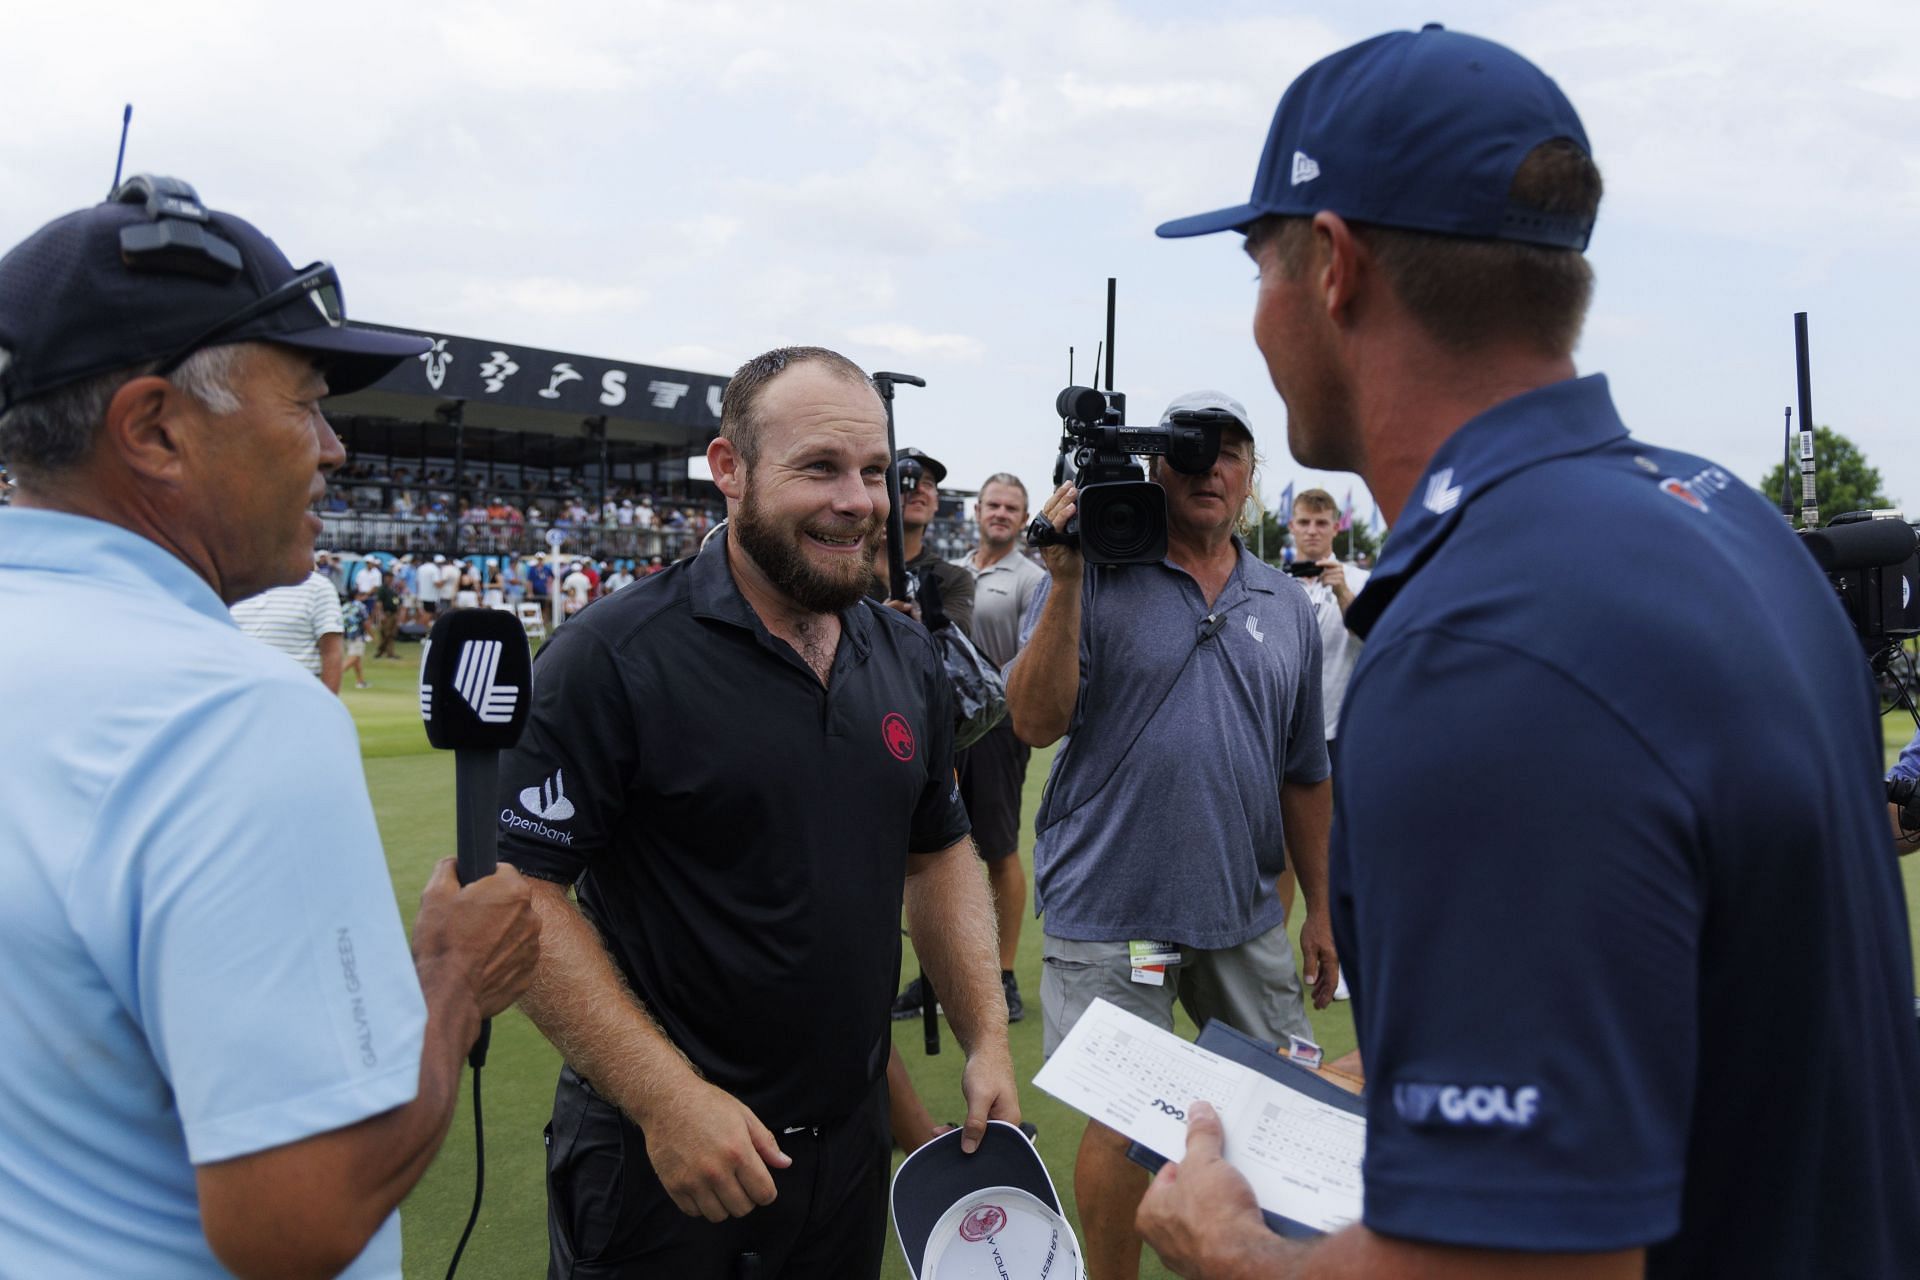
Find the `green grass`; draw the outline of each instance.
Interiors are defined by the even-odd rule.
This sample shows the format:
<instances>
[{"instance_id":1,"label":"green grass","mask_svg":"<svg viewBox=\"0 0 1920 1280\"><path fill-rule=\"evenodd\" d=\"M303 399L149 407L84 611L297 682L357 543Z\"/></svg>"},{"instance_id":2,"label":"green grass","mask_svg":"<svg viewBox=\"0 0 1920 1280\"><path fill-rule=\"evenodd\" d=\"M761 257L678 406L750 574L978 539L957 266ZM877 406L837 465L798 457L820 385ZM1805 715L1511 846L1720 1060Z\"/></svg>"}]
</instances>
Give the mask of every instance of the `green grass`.
<instances>
[{"instance_id":1,"label":"green grass","mask_svg":"<svg viewBox=\"0 0 1920 1280\"><path fill-rule=\"evenodd\" d=\"M483 1073L487 1152L485 1204L459 1273L470 1280L506 1280L544 1275L546 1255L543 1128L548 1117L558 1065L557 1054L516 1010L496 1019L489 1064ZM434 861L453 852L454 782L451 756L429 750L419 723L415 688L417 648L404 646L404 662L367 663L372 689L344 691L359 726L368 781L403 916L410 921ZM442 1276L470 1206L474 1169L470 1103L464 1096L445 1149L403 1207L405 1274L411 1280ZM1029 1014L1009 1031L1026 1117L1040 1127L1038 1146L1078 1230L1071 1171L1084 1118L1029 1084L1042 1063L1039 993L1041 937L1037 921L1023 926L1016 969ZM919 1022L894 1023L894 1035L917 1086L936 1118L957 1121L964 1113L959 1087L962 1059L950 1034L943 1034L943 1053L924 1055ZM1331 1056L1347 1052L1355 1043L1347 1004L1311 1015L1317 1036ZM1920 921L1920 854L1902 860L1910 918ZM1029 773L1024 811L1030 821L1052 752L1036 752ZM886 1280L905 1280L906 1266L889 1234L885 1269ZM1887 730L1889 762L1912 732L1890 717ZM1149 1249L1141 1273L1147 1278L1167 1277ZM1182 1014L1177 1028L1190 1038L1195 1030ZM904 970L917 971L910 952Z\"/></svg>"}]
</instances>

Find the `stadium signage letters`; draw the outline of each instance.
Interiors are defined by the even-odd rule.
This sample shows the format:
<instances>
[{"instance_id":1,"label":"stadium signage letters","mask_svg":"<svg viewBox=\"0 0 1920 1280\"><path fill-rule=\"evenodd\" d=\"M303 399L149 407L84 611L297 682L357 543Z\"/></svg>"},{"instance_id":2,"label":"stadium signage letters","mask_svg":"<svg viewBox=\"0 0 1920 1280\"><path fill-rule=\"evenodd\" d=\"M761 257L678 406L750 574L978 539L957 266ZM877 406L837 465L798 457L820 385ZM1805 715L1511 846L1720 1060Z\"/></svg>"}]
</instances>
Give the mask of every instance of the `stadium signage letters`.
<instances>
[{"instance_id":1,"label":"stadium signage letters","mask_svg":"<svg viewBox=\"0 0 1920 1280\"><path fill-rule=\"evenodd\" d=\"M490 404L709 429L717 426L726 377L546 350L450 335L420 334L413 330L388 330L418 334L433 345L417 359L406 361L379 381L372 390L416 396L463 399L473 404Z\"/></svg>"}]
</instances>

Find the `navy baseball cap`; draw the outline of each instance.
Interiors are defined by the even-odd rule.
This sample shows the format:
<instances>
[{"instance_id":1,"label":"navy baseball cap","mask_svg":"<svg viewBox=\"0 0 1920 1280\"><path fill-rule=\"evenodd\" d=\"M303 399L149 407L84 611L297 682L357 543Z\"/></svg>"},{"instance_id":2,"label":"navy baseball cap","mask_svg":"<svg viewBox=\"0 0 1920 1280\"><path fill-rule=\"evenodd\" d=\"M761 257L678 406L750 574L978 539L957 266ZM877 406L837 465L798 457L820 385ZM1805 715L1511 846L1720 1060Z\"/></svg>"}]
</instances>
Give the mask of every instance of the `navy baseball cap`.
<instances>
[{"instance_id":1,"label":"navy baseball cap","mask_svg":"<svg viewBox=\"0 0 1920 1280\"><path fill-rule=\"evenodd\" d=\"M313 352L323 358L332 395L362 389L431 345L425 338L347 326L337 278L324 263L297 271L274 242L242 218L203 207L192 187L178 180L139 174L104 203L54 219L0 258L0 411L35 396L111 370L182 359L194 348L260 340Z\"/></svg>"},{"instance_id":2,"label":"navy baseball cap","mask_svg":"<svg viewBox=\"0 0 1920 1280\"><path fill-rule=\"evenodd\" d=\"M1522 56L1495 42L1429 24L1417 32L1393 31L1323 58L1300 75L1280 99L1247 203L1162 223L1156 233L1168 239L1241 229L1268 214L1308 216L1326 209L1351 220L1405 229L1584 250L1592 233L1592 217L1549 214L1509 205L1508 192L1518 166L1538 144L1565 138L1592 155L1577 112L1553 80Z\"/></svg>"}]
</instances>

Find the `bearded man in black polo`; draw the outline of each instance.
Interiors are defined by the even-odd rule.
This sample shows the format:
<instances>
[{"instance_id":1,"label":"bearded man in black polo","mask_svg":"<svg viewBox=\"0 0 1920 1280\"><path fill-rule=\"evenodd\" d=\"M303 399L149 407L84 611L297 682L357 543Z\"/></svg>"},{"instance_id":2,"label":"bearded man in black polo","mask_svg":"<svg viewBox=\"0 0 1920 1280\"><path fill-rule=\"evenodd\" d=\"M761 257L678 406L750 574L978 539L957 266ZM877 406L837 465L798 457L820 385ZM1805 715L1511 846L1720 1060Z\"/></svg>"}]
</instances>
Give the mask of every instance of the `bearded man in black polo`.
<instances>
[{"instance_id":1,"label":"bearded man in black polo","mask_svg":"<svg viewBox=\"0 0 1920 1280\"><path fill-rule=\"evenodd\" d=\"M762 1278L878 1275L886 1221L888 1009L898 971L902 893L919 955L936 982L966 1054L967 1150L976 1147L988 1119L1019 1120L991 908L977 869L952 767L952 721L944 673L923 628L863 597L887 511L885 410L864 373L839 354L817 348L784 348L746 362L728 385L709 458L730 522L699 554L581 611L538 657L533 716L519 747L502 759L502 856L531 877L545 935L540 972L522 1006L565 1057L549 1137L551 1277L730 1276L742 1255L757 1254Z\"/></svg>"}]
</instances>

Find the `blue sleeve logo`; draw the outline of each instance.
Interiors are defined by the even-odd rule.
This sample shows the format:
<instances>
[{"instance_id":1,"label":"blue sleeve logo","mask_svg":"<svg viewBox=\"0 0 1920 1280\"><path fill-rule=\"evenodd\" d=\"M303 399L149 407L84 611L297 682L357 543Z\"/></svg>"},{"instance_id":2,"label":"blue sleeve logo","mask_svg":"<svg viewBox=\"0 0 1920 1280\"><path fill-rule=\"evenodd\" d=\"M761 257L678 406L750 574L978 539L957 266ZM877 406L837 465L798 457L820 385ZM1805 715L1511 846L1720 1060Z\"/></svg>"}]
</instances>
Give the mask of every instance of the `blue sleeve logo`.
<instances>
[{"instance_id":1,"label":"blue sleeve logo","mask_svg":"<svg viewBox=\"0 0 1920 1280\"><path fill-rule=\"evenodd\" d=\"M1533 1086L1516 1087L1479 1085L1467 1086L1405 1082L1393 1086L1393 1106L1404 1121L1416 1127L1495 1128L1530 1129L1539 1112L1540 1090Z\"/></svg>"}]
</instances>

